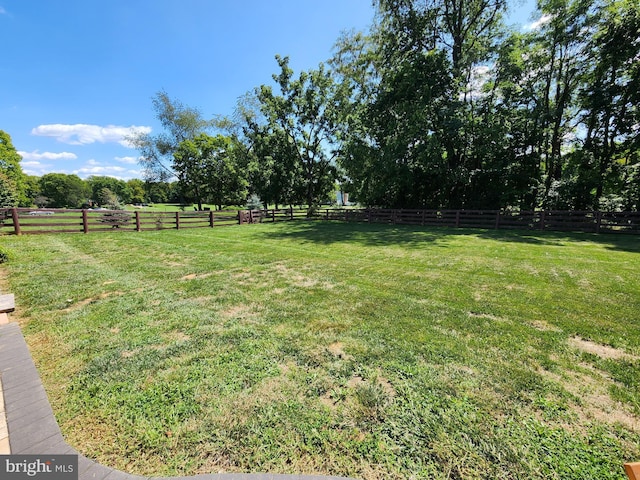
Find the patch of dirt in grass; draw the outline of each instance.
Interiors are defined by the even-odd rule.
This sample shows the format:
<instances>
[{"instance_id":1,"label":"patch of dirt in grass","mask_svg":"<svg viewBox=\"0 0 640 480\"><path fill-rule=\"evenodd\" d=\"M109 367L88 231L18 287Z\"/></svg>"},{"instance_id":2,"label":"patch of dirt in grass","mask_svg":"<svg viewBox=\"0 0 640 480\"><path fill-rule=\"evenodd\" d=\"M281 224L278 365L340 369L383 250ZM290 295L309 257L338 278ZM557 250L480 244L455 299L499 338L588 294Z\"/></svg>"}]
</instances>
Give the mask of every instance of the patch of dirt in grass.
<instances>
[{"instance_id":1,"label":"patch of dirt in grass","mask_svg":"<svg viewBox=\"0 0 640 480\"><path fill-rule=\"evenodd\" d=\"M185 264L181 256L177 254L164 254L160 254L159 259L164 265L171 267L182 267L186 266L186 262Z\"/></svg>"},{"instance_id":2,"label":"patch of dirt in grass","mask_svg":"<svg viewBox=\"0 0 640 480\"><path fill-rule=\"evenodd\" d=\"M378 377L378 383L383 389L388 396L392 398L396 396L396 392L395 389L388 379L387 379L383 377Z\"/></svg>"},{"instance_id":3,"label":"patch of dirt in grass","mask_svg":"<svg viewBox=\"0 0 640 480\"><path fill-rule=\"evenodd\" d=\"M609 393L609 388L613 381L605 375L588 364L579 364L583 371L567 371L561 375L544 370L540 370L541 374L557 383L561 384L576 400L572 406L572 410L578 418L578 424L583 424L595 421L612 424L618 423L636 432L640 432L640 419L625 409L623 404L612 399ZM574 429L577 425L567 425L567 429Z\"/></svg>"},{"instance_id":4,"label":"patch of dirt in grass","mask_svg":"<svg viewBox=\"0 0 640 480\"><path fill-rule=\"evenodd\" d=\"M337 357L341 359L347 359L352 358L351 356L346 354L344 351L344 344L341 342L334 342L333 344L329 345L328 349L330 353Z\"/></svg>"},{"instance_id":5,"label":"patch of dirt in grass","mask_svg":"<svg viewBox=\"0 0 640 480\"><path fill-rule=\"evenodd\" d=\"M563 332L560 328L550 324L545 321L539 320L537 320L529 323L535 329L542 331Z\"/></svg>"},{"instance_id":6,"label":"patch of dirt in grass","mask_svg":"<svg viewBox=\"0 0 640 480\"><path fill-rule=\"evenodd\" d=\"M74 311L97 301L105 299L114 296L120 296L125 295L125 292L119 291L115 291L111 292L105 292L98 295L94 297L92 297L73 303L73 299L68 299L67 302L68 306L61 311L67 313L73 311Z\"/></svg>"},{"instance_id":7,"label":"patch of dirt in grass","mask_svg":"<svg viewBox=\"0 0 640 480\"><path fill-rule=\"evenodd\" d=\"M192 337L188 335L181 331L175 330L167 333L162 334L163 339L170 342L176 342L180 343L190 341Z\"/></svg>"},{"instance_id":8,"label":"patch of dirt in grass","mask_svg":"<svg viewBox=\"0 0 640 480\"><path fill-rule=\"evenodd\" d=\"M326 407L327 407L332 410L336 409L337 401L333 399L332 394L331 392L327 392L319 398L320 403Z\"/></svg>"},{"instance_id":9,"label":"patch of dirt in grass","mask_svg":"<svg viewBox=\"0 0 640 480\"><path fill-rule=\"evenodd\" d=\"M355 375L346 383L349 388L355 389L367 386L377 386L381 388L387 396L391 397L391 398L395 397L396 393L395 389L388 379L382 376L378 375L371 381L368 380L358 375Z\"/></svg>"},{"instance_id":10,"label":"patch of dirt in grass","mask_svg":"<svg viewBox=\"0 0 640 480\"><path fill-rule=\"evenodd\" d=\"M225 309L220 311L219 314L224 320L237 320L244 323L258 323L258 314L252 306L244 304L237 305L233 305Z\"/></svg>"},{"instance_id":11,"label":"patch of dirt in grass","mask_svg":"<svg viewBox=\"0 0 640 480\"><path fill-rule=\"evenodd\" d=\"M482 285L473 293L473 297L475 301L479 302L485 299L485 295L489 290L489 286L487 285Z\"/></svg>"},{"instance_id":12,"label":"patch of dirt in grass","mask_svg":"<svg viewBox=\"0 0 640 480\"><path fill-rule=\"evenodd\" d=\"M172 261L164 261L164 264L167 266L174 268L183 267L187 265L184 263Z\"/></svg>"},{"instance_id":13,"label":"patch of dirt in grass","mask_svg":"<svg viewBox=\"0 0 640 480\"><path fill-rule=\"evenodd\" d=\"M199 274L192 273L184 276L179 280L190 280L203 279L208 277L211 276L211 273L207 273Z\"/></svg>"},{"instance_id":14,"label":"patch of dirt in grass","mask_svg":"<svg viewBox=\"0 0 640 480\"><path fill-rule=\"evenodd\" d=\"M364 378L358 375L354 375L347 383L348 388L356 388L365 385L366 382Z\"/></svg>"},{"instance_id":15,"label":"patch of dirt in grass","mask_svg":"<svg viewBox=\"0 0 640 480\"><path fill-rule=\"evenodd\" d=\"M503 322L507 321L505 318L499 317L491 314L481 313L471 311L469 312L468 313L469 317L473 318L484 319L490 320L498 322Z\"/></svg>"},{"instance_id":16,"label":"patch of dirt in grass","mask_svg":"<svg viewBox=\"0 0 640 480\"><path fill-rule=\"evenodd\" d=\"M202 296L198 297L194 297L189 300L199 305L207 305L211 302L214 297L212 296Z\"/></svg>"},{"instance_id":17,"label":"patch of dirt in grass","mask_svg":"<svg viewBox=\"0 0 640 480\"><path fill-rule=\"evenodd\" d=\"M631 360L638 360L640 357L635 356L610 346L599 344L595 342L583 339L579 337L573 337L569 339L569 345L574 348L597 356L604 359L612 359L616 360L620 359Z\"/></svg>"},{"instance_id":18,"label":"patch of dirt in grass","mask_svg":"<svg viewBox=\"0 0 640 480\"><path fill-rule=\"evenodd\" d=\"M318 287L329 290L334 288L334 285L328 282L323 282L317 279L308 276L294 269L288 267L282 263L277 263L275 266L275 271L292 285L303 288L311 288Z\"/></svg>"}]
</instances>

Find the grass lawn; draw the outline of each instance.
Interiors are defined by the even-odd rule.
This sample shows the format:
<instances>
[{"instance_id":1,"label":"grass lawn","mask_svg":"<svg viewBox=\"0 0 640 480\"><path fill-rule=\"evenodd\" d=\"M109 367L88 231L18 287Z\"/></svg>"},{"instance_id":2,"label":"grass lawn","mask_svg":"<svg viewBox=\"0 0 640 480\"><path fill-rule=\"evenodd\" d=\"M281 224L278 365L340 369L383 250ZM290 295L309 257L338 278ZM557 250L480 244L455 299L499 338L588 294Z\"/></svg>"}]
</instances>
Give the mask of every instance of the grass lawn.
<instances>
[{"instance_id":1,"label":"grass lawn","mask_svg":"<svg viewBox=\"0 0 640 480\"><path fill-rule=\"evenodd\" d=\"M640 243L637 236L539 233L299 222L209 229L7 237L1 239L13 258L1 268L4 289L15 293L19 318L65 436L83 453L110 466L143 475L174 475L219 472L313 473L388 479L624 479L622 462L640 460Z\"/></svg>"}]
</instances>

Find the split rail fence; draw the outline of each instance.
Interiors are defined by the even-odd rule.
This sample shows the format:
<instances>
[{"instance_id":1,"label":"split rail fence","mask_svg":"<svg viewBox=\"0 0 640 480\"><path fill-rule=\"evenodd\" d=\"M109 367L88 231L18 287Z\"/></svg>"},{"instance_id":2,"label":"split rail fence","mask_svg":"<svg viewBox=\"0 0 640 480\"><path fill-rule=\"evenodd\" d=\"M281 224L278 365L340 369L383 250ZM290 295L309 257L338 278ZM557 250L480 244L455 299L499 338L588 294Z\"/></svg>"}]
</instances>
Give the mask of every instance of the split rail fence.
<instances>
[{"instance_id":1,"label":"split rail fence","mask_svg":"<svg viewBox=\"0 0 640 480\"><path fill-rule=\"evenodd\" d=\"M132 231L213 227L269 222L304 220L316 220L451 227L458 228L509 229L548 231L576 231L596 233L617 233L640 234L640 212L562 211L527 211L465 210L321 209L310 215L307 208L227 211L162 212L91 210L9 208L0 210L0 234L28 234L117 231Z\"/></svg>"}]
</instances>

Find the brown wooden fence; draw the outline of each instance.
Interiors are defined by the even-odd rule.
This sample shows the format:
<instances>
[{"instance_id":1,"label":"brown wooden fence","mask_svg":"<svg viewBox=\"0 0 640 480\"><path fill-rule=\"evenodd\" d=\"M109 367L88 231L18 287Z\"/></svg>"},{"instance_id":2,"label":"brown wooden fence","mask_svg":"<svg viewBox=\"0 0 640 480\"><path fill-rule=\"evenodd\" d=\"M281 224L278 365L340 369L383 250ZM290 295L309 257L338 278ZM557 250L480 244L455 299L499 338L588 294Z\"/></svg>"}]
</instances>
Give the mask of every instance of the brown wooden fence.
<instances>
[{"instance_id":1,"label":"brown wooden fence","mask_svg":"<svg viewBox=\"0 0 640 480\"><path fill-rule=\"evenodd\" d=\"M167 212L119 211L101 210L49 209L36 209L15 208L0 210L0 233L28 234L90 232L113 231L132 231L193 228L223 226L238 224L239 215L237 211Z\"/></svg>"},{"instance_id":2,"label":"brown wooden fence","mask_svg":"<svg viewBox=\"0 0 640 480\"><path fill-rule=\"evenodd\" d=\"M490 210L416 210L368 209L320 209L311 214L304 208L233 211L193 211L164 213L137 211L133 212L101 210L37 209L13 208L0 210L0 234L27 234L117 231L132 231L212 227L265 222L274 222L298 220L317 220L435 226L462 228L538 230L540 231L577 231L599 233L621 233L640 234L640 212L560 211L523 211L513 212Z\"/></svg>"},{"instance_id":3,"label":"brown wooden fence","mask_svg":"<svg viewBox=\"0 0 640 480\"><path fill-rule=\"evenodd\" d=\"M451 227L458 228L511 229L553 231L576 231L598 233L619 233L640 234L640 212L561 211L521 211L473 210L367 209L320 209L309 217L305 211L292 213L290 219L300 218L354 222L377 223ZM242 212L244 224L265 221L275 221L279 218L286 219L288 210L280 211L266 210L262 211Z\"/></svg>"}]
</instances>

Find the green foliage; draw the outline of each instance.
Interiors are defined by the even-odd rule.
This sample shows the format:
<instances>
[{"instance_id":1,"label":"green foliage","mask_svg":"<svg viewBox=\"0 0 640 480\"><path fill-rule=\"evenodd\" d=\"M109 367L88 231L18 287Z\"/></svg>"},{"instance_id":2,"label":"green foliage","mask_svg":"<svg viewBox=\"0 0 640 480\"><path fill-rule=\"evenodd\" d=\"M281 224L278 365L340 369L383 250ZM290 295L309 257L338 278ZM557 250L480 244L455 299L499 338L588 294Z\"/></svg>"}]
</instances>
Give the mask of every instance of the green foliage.
<instances>
[{"instance_id":1,"label":"green foliage","mask_svg":"<svg viewBox=\"0 0 640 480\"><path fill-rule=\"evenodd\" d=\"M263 203L260 199L257 194L254 193L249 196L246 206L247 209L252 210L260 210L264 207Z\"/></svg>"},{"instance_id":2,"label":"green foliage","mask_svg":"<svg viewBox=\"0 0 640 480\"><path fill-rule=\"evenodd\" d=\"M46 197L47 201L47 206L55 208L80 208L86 204L91 194L90 186L76 175L69 175L58 173L50 173L43 175L40 179L40 191L42 196Z\"/></svg>"},{"instance_id":3,"label":"green foliage","mask_svg":"<svg viewBox=\"0 0 640 480\"><path fill-rule=\"evenodd\" d=\"M17 188L12 180L3 173L0 172L0 207L14 207L18 206L18 193Z\"/></svg>"},{"instance_id":4,"label":"green foliage","mask_svg":"<svg viewBox=\"0 0 640 480\"><path fill-rule=\"evenodd\" d=\"M23 172L20 163L22 159L16 150L12 143L11 138L7 132L0 130L0 174L3 178L0 187L0 199L5 206L30 206L30 200L28 196L28 186L27 177Z\"/></svg>"},{"instance_id":5,"label":"green foliage","mask_svg":"<svg viewBox=\"0 0 640 480\"><path fill-rule=\"evenodd\" d=\"M115 205L131 203L132 192L127 182L112 177L104 176L89 176L86 182L91 190L91 199L98 202L100 206ZM105 189L107 192L105 197Z\"/></svg>"},{"instance_id":6,"label":"green foliage","mask_svg":"<svg viewBox=\"0 0 640 480\"><path fill-rule=\"evenodd\" d=\"M500 23L506 4L503 0L458 2L441 0L435 2L379 0L377 22L368 36L357 34L341 38L332 64L347 94L341 108L341 162L356 195L364 204L395 207L466 208L555 208L590 209L604 205L626 209L638 209L637 183L634 175L640 138L638 108L638 65L640 25L637 2L625 0L567 0L539 2L539 26L528 32L510 32Z\"/></svg>"},{"instance_id":7,"label":"green foliage","mask_svg":"<svg viewBox=\"0 0 640 480\"><path fill-rule=\"evenodd\" d=\"M186 192L193 194L199 210L202 210L202 202L205 200L216 205L221 209L223 205L236 205L243 204L248 192L247 188L248 184L245 178L246 171L239 162L240 157L237 152L240 148L231 138L220 135L213 137L206 134L201 134L190 140L186 140L180 143L174 154L173 168Z\"/></svg>"},{"instance_id":8,"label":"green foliage","mask_svg":"<svg viewBox=\"0 0 640 480\"><path fill-rule=\"evenodd\" d=\"M147 200L147 195L145 189L145 182L139 179L129 179L126 183L131 195L129 202L135 204L145 203Z\"/></svg>"},{"instance_id":9,"label":"green foliage","mask_svg":"<svg viewBox=\"0 0 640 480\"><path fill-rule=\"evenodd\" d=\"M156 135L141 133L129 139L140 152L140 163L145 171L145 179L151 182L164 182L173 178L175 173L171 168L174 153L181 142L192 139L213 127L214 122L210 120L205 120L199 110L185 105L178 100L170 98L166 92L160 90L152 99L153 107L157 118L166 131Z\"/></svg>"},{"instance_id":10,"label":"green foliage","mask_svg":"<svg viewBox=\"0 0 640 480\"><path fill-rule=\"evenodd\" d=\"M326 200L333 189L337 174L334 162L337 154L336 141L339 97L341 93L333 81L331 73L323 64L318 69L300 73L295 79L287 57L275 56L281 71L273 77L280 92L274 92L272 87L263 85L255 90L255 94L260 114L259 118L250 111L244 110L245 134L251 144L253 157L252 168L253 187L261 199L269 203L304 203L312 207Z\"/></svg>"},{"instance_id":11,"label":"green foliage","mask_svg":"<svg viewBox=\"0 0 640 480\"><path fill-rule=\"evenodd\" d=\"M8 262L12 257L13 255L11 251L5 247L4 246L0 246L0 264Z\"/></svg>"}]
</instances>

